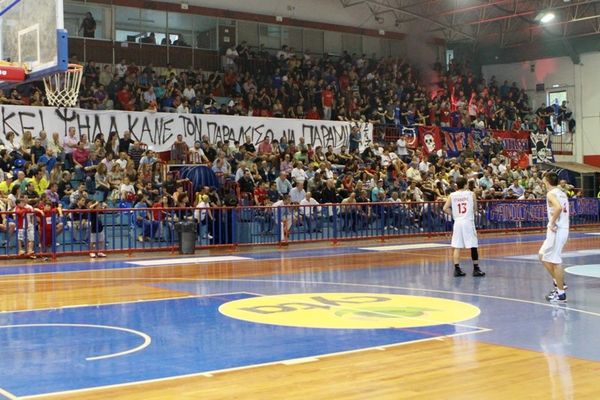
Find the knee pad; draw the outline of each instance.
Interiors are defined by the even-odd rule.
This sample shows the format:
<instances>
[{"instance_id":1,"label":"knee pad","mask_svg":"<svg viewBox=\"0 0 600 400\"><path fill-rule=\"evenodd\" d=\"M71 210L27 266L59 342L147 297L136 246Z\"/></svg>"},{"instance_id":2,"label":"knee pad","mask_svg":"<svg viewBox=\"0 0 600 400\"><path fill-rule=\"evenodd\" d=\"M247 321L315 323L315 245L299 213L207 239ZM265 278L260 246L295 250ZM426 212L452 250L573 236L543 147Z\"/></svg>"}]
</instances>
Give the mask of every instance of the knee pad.
<instances>
[{"instance_id":1,"label":"knee pad","mask_svg":"<svg viewBox=\"0 0 600 400\"><path fill-rule=\"evenodd\" d=\"M477 261L478 261L478 249L476 248L471 248L471 256L472 260Z\"/></svg>"}]
</instances>

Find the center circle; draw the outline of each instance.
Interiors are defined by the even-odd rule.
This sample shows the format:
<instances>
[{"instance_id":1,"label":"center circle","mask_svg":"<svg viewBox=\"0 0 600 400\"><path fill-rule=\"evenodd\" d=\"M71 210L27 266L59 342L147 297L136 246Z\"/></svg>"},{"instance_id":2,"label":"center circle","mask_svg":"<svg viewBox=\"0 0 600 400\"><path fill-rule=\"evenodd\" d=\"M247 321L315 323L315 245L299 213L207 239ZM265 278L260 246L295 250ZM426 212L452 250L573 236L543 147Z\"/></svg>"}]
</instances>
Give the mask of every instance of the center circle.
<instances>
[{"instance_id":1,"label":"center circle","mask_svg":"<svg viewBox=\"0 0 600 400\"><path fill-rule=\"evenodd\" d=\"M250 322L295 327L342 329L374 329L405 328L452 324L474 318L480 314L480 308L467 303L434 297L372 293L296 293L290 294L251 297L224 303L219 308L219 312L228 317Z\"/></svg>"},{"instance_id":2,"label":"center circle","mask_svg":"<svg viewBox=\"0 0 600 400\"><path fill-rule=\"evenodd\" d=\"M582 276L587 277L600 278L600 264L587 264L585 265L578 265L566 268L565 271L570 274Z\"/></svg>"}]
</instances>

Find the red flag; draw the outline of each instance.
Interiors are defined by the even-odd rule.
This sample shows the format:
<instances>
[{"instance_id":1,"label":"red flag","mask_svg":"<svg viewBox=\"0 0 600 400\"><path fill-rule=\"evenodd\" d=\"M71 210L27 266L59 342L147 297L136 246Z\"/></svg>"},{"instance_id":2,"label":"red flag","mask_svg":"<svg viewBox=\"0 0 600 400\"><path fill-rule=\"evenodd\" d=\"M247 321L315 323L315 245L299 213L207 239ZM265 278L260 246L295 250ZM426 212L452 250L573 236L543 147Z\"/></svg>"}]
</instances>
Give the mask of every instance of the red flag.
<instances>
[{"instance_id":1,"label":"red flag","mask_svg":"<svg viewBox=\"0 0 600 400\"><path fill-rule=\"evenodd\" d=\"M493 136L502 140L503 144L503 149L502 154L510 159L510 163L512 168L516 167L522 160L524 156L526 157L530 152L528 139L529 133L525 131L516 132L508 131L492 130L491 132Z\"/></svg>"},{"instance_id":2,"label":"red flag","mask_svg":"<svg viewBox=\"0 0 600 400\"><path fill-rule=\"evenodd\" d=\"M422 147L424 155L427 155L433 153L442 148L442 140L440 132L440 128L437 126L418 126L419 132L420 143Z\"/></svg>"}]
</instances>

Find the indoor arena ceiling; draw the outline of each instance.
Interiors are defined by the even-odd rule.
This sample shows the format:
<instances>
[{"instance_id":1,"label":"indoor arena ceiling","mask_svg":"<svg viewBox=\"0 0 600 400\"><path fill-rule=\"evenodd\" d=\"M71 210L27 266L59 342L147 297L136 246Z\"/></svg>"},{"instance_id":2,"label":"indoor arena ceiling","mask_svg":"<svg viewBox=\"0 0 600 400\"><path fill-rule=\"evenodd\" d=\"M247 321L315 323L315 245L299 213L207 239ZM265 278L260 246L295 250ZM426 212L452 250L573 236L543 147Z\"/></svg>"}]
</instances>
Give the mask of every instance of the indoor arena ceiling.
<instances>
[{"instance_id":1,"label":"indoor arena ceiling","mask_svg":"<svg viewBox=\"0 0 600 400\"><path fill-rule=\"evenodd\" d=\"M449 43L470 43L476 46L492 46L508 49L538 42L558 42L569 43L572 39L590 37L597 35L600 40L600 0L339 0L343 7L361 9L371 13L372 18L380 24L389 26L391 24L401 32L417 31L444 39ZM540 23L542 13L552 11L556 17L551 21L546 23Z\"/></svg>"}]
</instances>

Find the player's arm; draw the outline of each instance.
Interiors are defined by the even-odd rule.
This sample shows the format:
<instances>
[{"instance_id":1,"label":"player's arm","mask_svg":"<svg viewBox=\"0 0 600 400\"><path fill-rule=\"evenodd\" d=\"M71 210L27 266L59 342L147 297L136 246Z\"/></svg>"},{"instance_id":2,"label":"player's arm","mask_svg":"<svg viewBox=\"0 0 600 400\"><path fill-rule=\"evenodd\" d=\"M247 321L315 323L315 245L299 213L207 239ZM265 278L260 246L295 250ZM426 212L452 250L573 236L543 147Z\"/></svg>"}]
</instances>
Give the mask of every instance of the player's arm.
<instances>
[{"instance_id":1,"label":"player's arm","mask_svg":"<svg viewBox=\"0 0 600 400\"><path fill-rule=\"evenodd\" d=\"M478 209L477 196L475 192L472 193L473 197L473 208L474 212L477 212Z\"/></svg>"},{"instance_id":2,"label":"player's arm","mask_svg":"<svg viewBox=\"0 0 600 400\"><path fill-rule=\"evenodd\" d=\"M557 227L556 228L556 223L562 211L562 207L556 196L552 193L548 193L547 198L548 202L553 210L549 221L548 226L552 231L556 231Z\"/></svg>"},{"instance_id":3,"label":"player's arm","mask_svg":"<svg viewBox=\"0 0 600 400\"><path fill-rule=\"evenodd\" d=\"M450 215L452 214L451 207L451 199L449 196L446 200L444 205L443 208L444 213Z\"/></svg>"}]
</instances>

